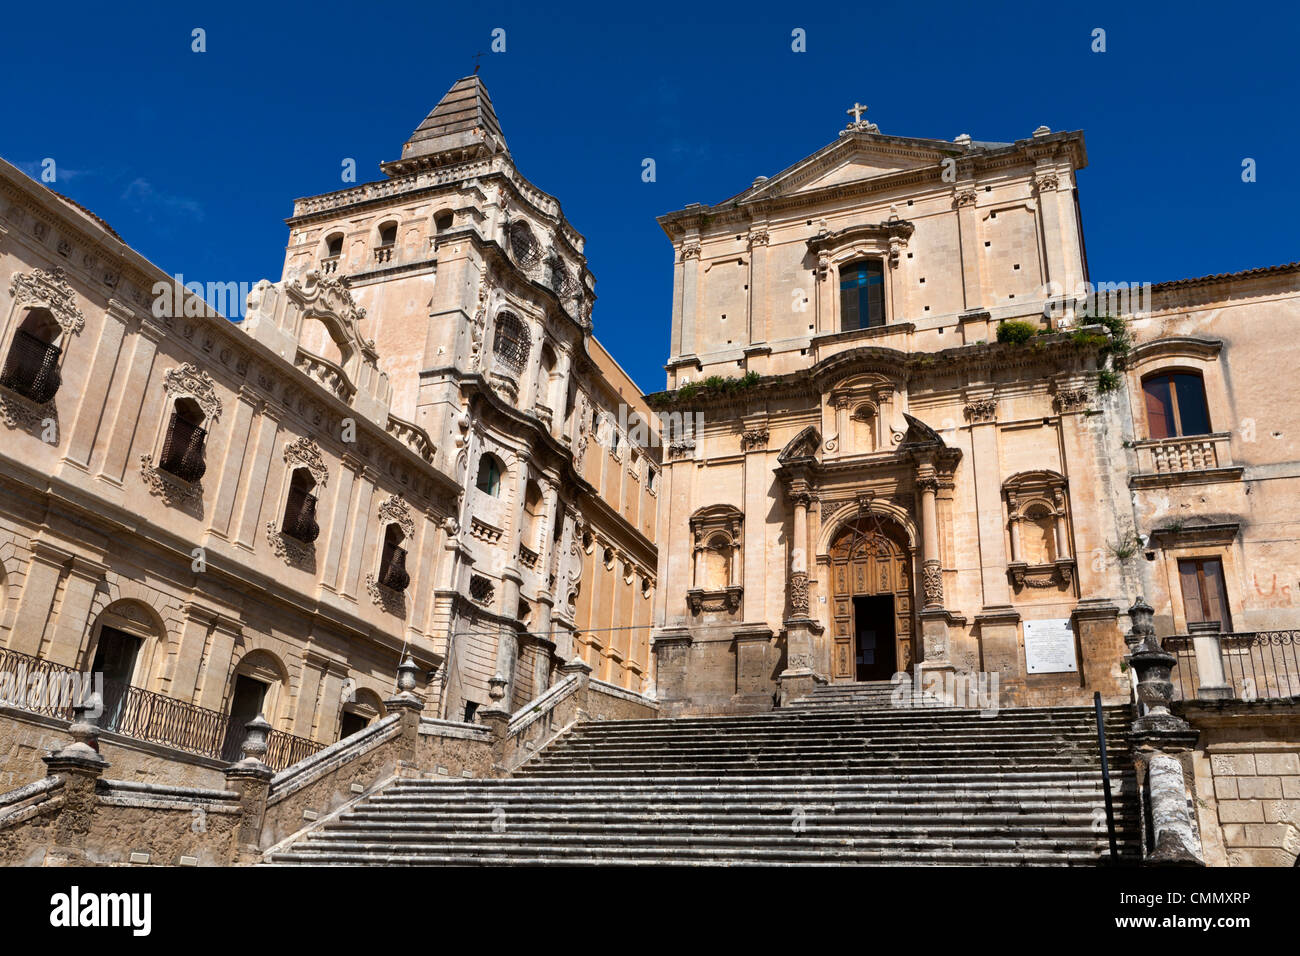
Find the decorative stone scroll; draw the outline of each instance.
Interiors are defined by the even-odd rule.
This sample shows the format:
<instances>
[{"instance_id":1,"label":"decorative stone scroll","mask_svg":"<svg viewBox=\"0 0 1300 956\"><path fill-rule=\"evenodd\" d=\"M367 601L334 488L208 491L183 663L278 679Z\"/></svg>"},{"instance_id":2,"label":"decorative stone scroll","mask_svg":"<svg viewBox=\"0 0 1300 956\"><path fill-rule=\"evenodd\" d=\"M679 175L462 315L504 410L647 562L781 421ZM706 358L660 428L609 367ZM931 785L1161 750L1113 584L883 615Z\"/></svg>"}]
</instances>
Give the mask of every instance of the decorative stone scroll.
<instances>
[{"instance_id":1,"label":"decorative stone scroll","mask_svg":"<svg viewBox=\"0 0 1300 956\"><path fill-rule=\"evenodd\" d=\"M20 306L31 307L42 307L48 309L66 335L77 335L84 329L84 316L76 304L75 294L67 280L67 275L60 266L47 271L37 268L30 273L19 273L12 278L10 292Z\"/></svg>"},{"instance_id":2,"label":"decorative stone scroll","mask_svg":"<svg viewBox=\"0 0 1300 956\"><path fill-rule=\"evenodd\" d=\"M792 614L796 617L806 617L810 612L808 577L807 572L793 572L790 577L789 590Z\"/></svg>"},{"instance_id":3,"label":"decorative stone scroll","mask_svg":"<svg viewBox=\"0 0 1300 956\"><path fill-rule=\"evenodd\" d=\"M405 538L409 540L414 536L415 526L409 508L403 499L397 495L392 495L379 505L378 516L382 522L394 522L398 524Z\"/></svg>"},{"instance_id":4,"label":"decorative stone scroll","mask_svg":"<svg viewBox=\"0 0 1300 956\"><path fill-rule=\"evenodd\" d=\"M942 607L944 600L942 573L939 560L930 559L924 562L923 569L923 590L926 607Z\"/></svg>"},{"instance_id":5,"label":"decorative stone scroll","mask_svg":"<svg viewBox=\"0 0 1300 956\"><path fill-rule=\"evenodd\" d=\"M222 410L222 404L217 395L214 381L206 372L189 363L185 363L178 369L169 369L164 377L164 388L168 394L192 398L199 406L207 420L214 422L219 420Z\"/></svg>"},{"instance_id":6,"label":"decorative stone scroll","mask_svg":"<svg viewBox=\"0 0 1300 956\"><path fill-rule=\"evenodd\" d=\"M282 559L291 566L304 570L314 570L316 553L315 544L303 542L282 533L280 528L275 520L270 520L266 526L267 537L276 556Z\"/></svg>"},{"instance_id":7,"label":"decorative stone scroll","mask_svg":"<svg viewBox=\"0 0 1300 956\"><path fill-rule=\"evenodd\" d=\"M753 449L757 449L766 448L768 443L770 434L769 429L765 428L744 430L741 436L741 451L747 451Z\"/></svg>"},{"instance_id":8,"label":"decorative stone scroll","mask_svg":"<svg viewBox=\"0 0 1300 956\"><path fill-rule=\"evenodd\" d=\"M287 444L283 453L283 459L291 469L297 464L306 467L316 484L321 487L326 486L328 481L328 470L319 448L311 438L303 436Z\"/></svg>"},{"instance_id":9,"label":"decorative stone scroll","mask_svg":"<svg viewBox=\"0 0 1300 956\"><path fill-rule=\"evenodd\" d=\"M373 573L366 576L366 589L374 604L387 612L400 617L405 616L406 603L404 593L396 591L378 582L376 577Z\"/></svg>"},{"instance_id":10,"label":"decorative stone scroll","mask_svg":"<svg viewBox=\"0 0 1300 956\"><path fill-rule=\"evenodd\" d=\"M997 411L997 401L992 398L984 398L967 403L964 408L964 413L967 420L974 422L990 422L995 420Z\"/></svg>"},{"instance_id":11,"label":"decorative stone scroll","mask_svg":"<svg viewBox=\"0 0 1300 956\"><path fill-rule=\"evenodd\" d=\"M201 481L187 482L155 466L152 454L141 455L141 474L150 493L160 498L169 505L192 506L202 499L203 489Z\"/></svg>"}]
</instances>

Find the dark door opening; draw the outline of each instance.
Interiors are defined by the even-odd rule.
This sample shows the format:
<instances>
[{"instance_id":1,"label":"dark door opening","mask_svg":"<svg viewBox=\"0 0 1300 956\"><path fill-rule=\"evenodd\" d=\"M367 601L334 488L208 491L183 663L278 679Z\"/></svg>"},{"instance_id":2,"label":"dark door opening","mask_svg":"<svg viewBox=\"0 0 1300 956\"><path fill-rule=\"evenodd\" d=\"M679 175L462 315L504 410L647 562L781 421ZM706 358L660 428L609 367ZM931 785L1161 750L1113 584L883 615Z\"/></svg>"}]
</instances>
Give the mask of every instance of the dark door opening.
<instances>
[{"instance_id":1,"label":"dark door opening","mask_svg":"<svg viewBox=\"0 0 1300 956\"><path fill-rule=\"evenodd\" d=\"M261 714L266 692L269 687L264 683L243 675L238 675L231 698L230 717L225 744L223 748L223 760L233 761L238 759L247 735L247 724Z\"/></svg>"},{"instance_id":2,"label":"dark door opening","mask_svg":"<svg viewBox=\"0 0 1300 956\"><path fill-rule=\"evenodd\" d=\"M896 655L894 597L890 595L853 597L855 639L856 681L890 680L897 669Z\"/></svg>"},{"instance_id":3,"label":"dark door opening","mask_svg":"<svg viewBox=\"0 0 1300 956\"><path fill-rule=\"evenodd\" d=\"M110 627L102 627L91 671L103 675L103 710L99 725L106 730L117 730L125 708L138 654L142 643L137 637Z\"/></svg>"},{"instance_id":4,"label":"dark door opening","mask_svg":"<svg viewBox=\"0 0 1300 956\"><path fill-rule=\"evenodd\" d=\"M369 724L369 719L363 715L352 712L345 711L342 715L341 722L340 739L348 737L366 728Z\"/></svg>"}]
</instances>

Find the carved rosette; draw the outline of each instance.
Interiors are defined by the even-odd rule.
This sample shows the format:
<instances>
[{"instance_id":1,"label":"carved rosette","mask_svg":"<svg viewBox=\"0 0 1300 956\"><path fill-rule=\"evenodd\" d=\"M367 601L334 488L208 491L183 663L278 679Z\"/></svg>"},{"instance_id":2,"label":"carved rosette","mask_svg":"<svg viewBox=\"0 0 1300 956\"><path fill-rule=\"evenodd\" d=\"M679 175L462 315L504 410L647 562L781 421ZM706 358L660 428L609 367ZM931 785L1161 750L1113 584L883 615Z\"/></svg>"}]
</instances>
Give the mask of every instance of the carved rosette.
<instances>
[{"instance_id":1,"label":"carved rosette","mask_svg":"<svg viewBox=\"0 0 1300 956\"><path fill-rule=\"evenodd\" d=\"M366 589L374 604L387 612L400 617L405 615L406 604L404 593L396 591L379 583L373 573L366 576Z\"/></svg>"},{"instance_id":2,"label":"carved rosette","mask_svg":"<svg viewBox=\"0 0 1300 956\"><path fill-rule=\"evenodd\" d=\"M271 520L266 525L267 538L275 555L291 566L305 570L314 570L316 553L314 543L305 543L282 533L275 520Z\"/></svg>"},{"instance_id":3,"label":"carved rosette","mask_svg":"<svg viewBox=\"0 0 1300 956\"><path fill-rule=\"evenodd\" d=\"M379 505L378 514L381 523L393 521L398 524L406 540L410 540L414 536L415 526L409 508L403 499L397 495L392 495Z\"/></svg>"},{"instance_id":4,"label":"carved rosette","mask_svg":"<svg viewBox=\"0 0 1300 956\"><path fill-rule=\"evenodd\" d=\"M164 375L164 388L169 395L181 396L191 398L198 404L206 419L213 423L219 420L223 405L217 395L214 381L206 372L189 363L185 363L178 369L171 369Z\"/></svg>"},{"instance_id":5,"label":"carved rosette","mask_svg":"<svg viewBox=\"0 0 1300 956\"><path fill-rule=\"evenodd\" d=\"M789 585L791 609L794 617L807 617L810 611L810 604L808 578L807 573L801 571L791 573Z\"/></svg>"},{"instance_id":6,"label":"carved rosette","mask_svg":"<svg viewBox=\"0 0 1300 956\"><path fill-rule=\"evenodd\" d=\"M942 607L944 599L942 575L940 563L937 559L929 559L924 562L923 569L923 591L926 608L935 608Z\"/></svg>"},{"instance_id":7,"label":"carved rosette","mask_svg":"<svg viewBox=\"0 0 1300 956\"><path fill-rule=\"evenodd\" d=\"M286 445L283 454L283 459L291 469L298 465L306 467L319 487L324 487L328 482L328 471L319 448L311 438L303 436Z\"/></svg>"},{"instance_id":8,"label":"carved rosette","mask_svg":"<svg viewBox=\"0 0 1300 956\"><path fill-rule=\"evenodd\" d=\"M84 329L84 316L76 304L75 294L67 280L67 275L61 267L56 267L48 271L36 269L29 273L16 274L11 281L10 292L19 306L47 308L66 335L77 335Z\"/></svg>"}]
</instances>

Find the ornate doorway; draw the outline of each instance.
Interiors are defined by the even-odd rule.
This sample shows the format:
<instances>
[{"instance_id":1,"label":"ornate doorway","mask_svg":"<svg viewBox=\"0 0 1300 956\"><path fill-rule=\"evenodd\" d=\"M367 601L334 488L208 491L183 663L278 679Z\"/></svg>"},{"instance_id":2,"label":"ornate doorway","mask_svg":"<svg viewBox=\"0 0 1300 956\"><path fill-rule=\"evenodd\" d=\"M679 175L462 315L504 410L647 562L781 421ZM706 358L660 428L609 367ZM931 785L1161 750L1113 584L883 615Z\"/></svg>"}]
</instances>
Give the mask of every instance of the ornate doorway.
<instances>
[{"instance_id":1,"label":"ornate doorway","mask_svg":"<svg viewBox=\"0 0 1300 956\"><path fill-rule=\"evenodd\" d=\"M911 560L902 530L890 520L867 514L847 523L836 536L830 548L833 609L832 679L841 681L889 679L893 672L912 670L913 605ZM881 619L892 613L893 620ZM888 667L890 674L881 674Z\"/></svg>"}]
</instances>

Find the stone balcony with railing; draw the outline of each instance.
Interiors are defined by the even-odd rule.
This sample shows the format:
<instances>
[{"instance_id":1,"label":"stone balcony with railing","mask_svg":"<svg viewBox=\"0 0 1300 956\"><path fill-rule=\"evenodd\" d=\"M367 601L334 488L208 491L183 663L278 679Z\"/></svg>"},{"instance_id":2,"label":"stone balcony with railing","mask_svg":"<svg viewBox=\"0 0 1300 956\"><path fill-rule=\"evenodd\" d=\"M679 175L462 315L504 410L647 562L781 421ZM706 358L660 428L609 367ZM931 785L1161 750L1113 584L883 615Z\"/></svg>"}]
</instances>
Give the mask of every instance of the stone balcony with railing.
<instances>
[{"instance_id":1,"label":"stone balcony with railing","mask_svg":"<svg viewBox=\"0 0 1300 956\"><path fill-rule=\"evenodd\" d=\"M374 250L374 259L376 263L381 265L391 263L393 256L394 245L390 244L377 246Z\"/></svg>"},{"instance_id":2,"label":"stone balcony with railing","mask_svg":"<svg viewBox=\"0 0 1300 956\"><path fill-rule=\"evenodd\" d=\"M320 267L322 274L327 275L337 273L340 262L341 256L328 256L321 259Z\"/></svg>"},{"instance_id":3,"label":"stone balcony with railing","mask_svg":"<svg viewBox=\"0 0 1300 956\"><path fill-rule=\"evenodd\" d=\"M1232 464L1230 444L1231 432L1222 432L1202 435L1140 440L1132 443L1138 455L1138 472L1129 479L1132 487L1147 487L1188 483L1202 483L1237 480L1243 475L1244 468Z\"/></svg>"}]
</instances>

